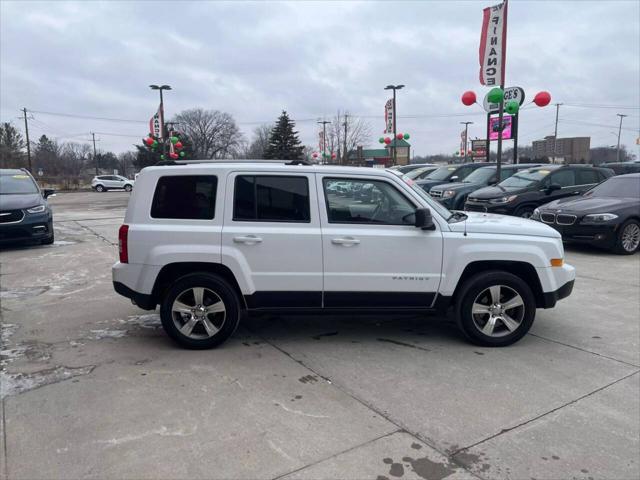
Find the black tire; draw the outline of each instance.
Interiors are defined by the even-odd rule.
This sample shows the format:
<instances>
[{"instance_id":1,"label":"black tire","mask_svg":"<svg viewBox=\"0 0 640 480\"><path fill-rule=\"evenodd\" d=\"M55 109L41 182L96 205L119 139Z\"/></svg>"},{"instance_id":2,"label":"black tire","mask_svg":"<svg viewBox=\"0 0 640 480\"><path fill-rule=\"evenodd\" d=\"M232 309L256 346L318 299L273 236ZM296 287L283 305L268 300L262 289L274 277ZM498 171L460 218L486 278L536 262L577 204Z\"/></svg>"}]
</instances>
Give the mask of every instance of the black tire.
<instances>
[{"instance_id":1,"label":"black tire","mask_svg":"<svg viewBox=\"0 0 640 480\"><path fill-rule=\"evenodd\" d=\"M52 233L49 237L41 241L41 244L44 245L50 245L54 243L54 233Z\"/></svg>"},{"instance_id":2,"label":"black tire","mask_svg":"<svg viewBox=\"0 0 640 480\"><path fill-rule=\"evenodd\" d=\"M525 206L520 207L516 210L515 215L515 216L525 218L530 218L534 212L535 208L536 207L528 205L530 206L525 205Z\"/></svg>"},{"instance_id":3,"label":"black tire","mask_svg":"<svg viewBox=\"0 0 640 480\"><path fill-rule=\"evenodd\" d=\"M166 333L177 343L184 348L193 349L208 349L220 345L230 337L238 327L242 309L237 294L227 281L217 275L203 272L186 275L180 278L172 284L166 292L162 300L160 313L163 327ZM219 329L216 333L207 338L193 338L182 333L175 324L186 319L178 313L172 312L172 306L178 297L184 299L185 292L198 287L209 291L204 297L202 304L211 306L212 301L211 297L218 296L217 300L222 302L225 309L223 321L217 320ZM205 335L204 325L199 321L193 328L194 335Z\"/></svg>"},{"instance_id":4,"label":"black tire","mask_svg":"<svg viewBox=\"0 0 640 480\"><path fill-rule=\"evenodd\" d=\"M616 243L612 249L613 252L620 255L631 255L639 251L640 247L640 243L636 244L635 247L631 246L631 249L626 248L623 242L623 237L625 233L625 229L631 229L635 227L640 230L640 221L633 219L629 219L621 225L618 231L616 239Z\"/></svg>"},{"instance_id":5,"label":"black tire","mask_svg":"<svg viewBox=\"0 0 640 480\"><path fill-rule=\"evenodd\" d=\"M128 184L124 186L124 190L127 192L131 192L132 190L132 186Z\"/></svg>"},{"instance_id":6,"label":"black tire","mask_svg":"<svg viewBox=\"0 0 640 480\"><path fill-rule=\"evenodd\" d=\"M466 281L462 287L456 303L456 319L459 327L470 341L478 345L490 347L501 347L511 345L523 337L530 329L535 318L536 308L536 301L530 287L519 277L505 271L487 271L475 275ZM522 300L522 306L507 310L510 319L513 319L512 314L519 318L520 322L518 326L512 330L507 328L507 324L499 320L494 321L497 330L494 336L488 335L482 332L479 323L485 320L485 327L489 321L490 314L477 314L475 321L472 311L475 300L491 286L500 286L505 287L501 291L505 293L504 299L508 302L507 293L516 292Z\"/></svg>"},{"instance_id":7,"label":"black tire","mask_svg":"<svg viewBox=\"0 0 640 480\"><path fill-rule=\"evenodd\" d=\"M102 192L106 191L106 190L103 185L98 184L95 188L96 191L101 193Z\"/></svg>"}]
</instances>

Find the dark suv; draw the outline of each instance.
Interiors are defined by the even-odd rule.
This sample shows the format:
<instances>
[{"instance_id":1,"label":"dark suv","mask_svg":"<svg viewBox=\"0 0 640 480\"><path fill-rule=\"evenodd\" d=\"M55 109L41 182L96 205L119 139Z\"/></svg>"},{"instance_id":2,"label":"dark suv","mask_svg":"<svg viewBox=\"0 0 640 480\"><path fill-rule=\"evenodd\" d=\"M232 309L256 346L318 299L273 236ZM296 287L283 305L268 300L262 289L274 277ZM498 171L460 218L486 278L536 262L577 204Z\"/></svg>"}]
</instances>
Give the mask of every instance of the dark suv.
<instances>
[{"instance_id":1,"label":"dark suv","mask_svg":"<svg viewBox=\"0 0 640 480\"><path fill-rule=\"evenodd\" d=\"M560 198L581 194L602 181L614 175L612 170L604 168L593 167L589 165L546 165L518 172L495 186L482 188L470 194L465 205L465 210L487 212L517 216L529 218L536 207Z\"/></svg>"},{"instance_id":2,"label":"dark suv","mask_svg":"<svg viewBox=\"0 0 640 480\"><path fill-rule=\"evenodd\" d=\"M461 182L451 183L440 185L431 189L429 194L449 209L458 210L462 210L468 195L478 189L498 183L497 176L497 166L487 166L474 171ZM505 180L520 170L528 169L534 167L539 166L539 164L517 164L513 165L503 165L501 168L500 180Z\"/></svg>"},{"instance_id":3,"label":"dark suv","mask_svg":"<svg viewBox=\"0 0 640 480\"><path fill-rule=\"evenodd\" d=\"M465 163L467 164L451 165L445 165L435 170L423 179L415 182L419 186L429 193L432 187L447 183L455 182L464 180L468 175L477 169L488 166L497 165L494 163Z\"/></svg>"},{"instance_id":4,"label":"dark suv","mask_svg":"<svg viewBox=\"0 0 640 480\"><path fill-rule=\"evenodd\" d=\"M52 213L46 199L53 194L54 190L41 190L29 172L23 169L0 169L0 244L26 241L31 242L38 242L44 244L52 244L54 240Z\"/></svg>"}]
</instances>

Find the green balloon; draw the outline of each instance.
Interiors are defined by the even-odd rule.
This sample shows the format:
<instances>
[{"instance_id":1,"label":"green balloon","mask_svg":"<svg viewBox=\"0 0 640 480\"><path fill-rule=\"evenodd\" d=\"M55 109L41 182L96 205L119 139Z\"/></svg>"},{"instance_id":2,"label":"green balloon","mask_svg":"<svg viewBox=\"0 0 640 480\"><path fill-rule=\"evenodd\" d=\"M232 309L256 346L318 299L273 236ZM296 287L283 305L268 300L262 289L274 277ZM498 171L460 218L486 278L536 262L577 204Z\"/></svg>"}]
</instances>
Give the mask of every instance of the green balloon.
<instances>
[{"instance_id":1,"label":"green balloon","mask_svg":"<svg viewBox=\"0 0 640 480\"><path fill-rule=\"evenodd\" d=\"M152 144L152 148L153 148L157 147L158 143L155 139L154 142Z\"/></svg>"},{"instance_id":2,"label":"green balloon","mask_svg":"<svg viewBox=\"0 0 640 480\"><path fill-rule=\"evenodd\" d=\"M165 155L162 155L160 156L161 160L165 160Z\"/></svg>"},{"instance_id":3,"label":"green balloon","mask_svg":"<svg viewBox=\"0 0 640 480\"><path fill-rule=\"evenodd\" d=\"M176 144L179 140L180 139L176 136L172 136L170 139L170 140L172 144Z\"/></svg>"},{"instance_id":4,"label":"green balloon","mask_svg":"<svg viewBox=\"0 0 640 480\"><path fill-rule=\"evenodd\" d=\"M405 133L403 137L406 140L410 139L410 135L407 133Z\"/></svg>"},{"instance_id":5,"label":"green balloon","mask_svg":"<svg viewBox=\"0 0 640 480\"><path fill-rule=\"evenodd\" d=\"M179 153L180 157L184 157L185 156L185 152L183 151L182 151Z\"/></svg>"},{"instance_id":6,"label":"green balloon","mask_svg":"<svg viewBox=\"0 0 640 480\"><path fill-rule=\"evenodd\" d=\"M496 88L491 89L488 94L488 101L491 103L501 103L504 97L504 91L501 89L496 87Z\"/></svg>"},{"instance_id":7,"label":"green balloon","mask_svg":"<svg viewBox=\"0 0 640 480\"><path fill-rule=\"evenodd\" d=\"M379 143L382 143L380 144L384 143L384 137L380 137L379 139Z\"/></svg>"},{"instance_id":8,"label":"green balloon","mask_svg":"<svg viewBox=\"0 0 640 480\"><path fill-rule=\"evenodd\" d=\"M519 102L515 101L510 101L506 103L505 107L505 111L510 114L515 114L518 112L519 108Z\"/></svg>"}]
</instances>

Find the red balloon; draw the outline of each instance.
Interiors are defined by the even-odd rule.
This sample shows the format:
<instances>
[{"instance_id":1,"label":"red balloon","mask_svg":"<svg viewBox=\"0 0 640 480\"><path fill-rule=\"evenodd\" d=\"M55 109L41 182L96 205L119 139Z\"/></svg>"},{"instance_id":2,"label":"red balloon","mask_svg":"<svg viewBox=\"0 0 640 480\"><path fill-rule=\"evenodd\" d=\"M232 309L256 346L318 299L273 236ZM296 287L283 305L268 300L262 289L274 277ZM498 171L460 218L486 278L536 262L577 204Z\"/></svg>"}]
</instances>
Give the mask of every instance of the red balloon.
<instances>
[{"instance_id":1,"label":"red balloon","mask_svg":"<svg viewBox=\"0 0 640 480\"><path fill-rule=\"evenodd\" d=\"M534 96L533 102L539 107L543 107L548 105L551 101L551 95L548 93L550 92L542 91L538 93Z\"/></svg>"},{"instance_id":2,"label":"red balloon","mask_svg":"<svg viewBox=\"0 0 640 480\"><path fill-rule=\"evenodd\" d=\"M332 159L336 159L337 157L337 156L334 152L331 156Z\"/></svg>"},{"instance_id":3,"label":"red balloon","mask_svg":"<svg viewBox=\"0 0 640 480\"><path fill-rule=\"evenodd\" d=\"M471 91L468 91L464 92L461 98L462 102L465 106L469 106L474 104L477 100L475 92Z\"/></svg>"},{"instance_id":4,"label":"red balloon","mask_svg":"<svg viewBox=\"0 0 640 480\"><path fill-rule=\"evenodd\" d=\"M396 136L396 137L398 140L402 140L403 139L403 135L402 133L398 133Z\"/></svg>"},{"instance_id":5,"label":"red balloon","mask_svg":"<svg viewBox=\"0 0 640 480\"><path fill-rule=\"evenodd\" d=\"M175 153L171 153L169 154L170 158L175 159L176 159L180 156L179 155Z\"/></svg>"},{"instance_id":6,"label":"red balloon","mask_svg":"<svg viewBox=\"0 0 640 480\"><path fill-rule=\"evenodd\" d=\"M179 150L183 148L183 144L179 141L174 144L174 147Z\"/></svg>"},{"instance_id":7,"label":"red balloon","mask_svg":"<svg viewBox=\"0 0 640 480\"><path fill-rule=\"evenodd\" d=\"M384 139L384 143L388 145L389 144L391 143L391 138L387 137Z\"/></svg>"},{"instance_id":8,"label":"red balloon","mask_svg":"<svg viewBox=\"0 0 640 480\"><path fill-rule=\"evenodd\" d=\"M154 140L152 137L148 137L145 139L145 143L149 146L151 146L153 144Z\"/></svg>"}]
</instances>

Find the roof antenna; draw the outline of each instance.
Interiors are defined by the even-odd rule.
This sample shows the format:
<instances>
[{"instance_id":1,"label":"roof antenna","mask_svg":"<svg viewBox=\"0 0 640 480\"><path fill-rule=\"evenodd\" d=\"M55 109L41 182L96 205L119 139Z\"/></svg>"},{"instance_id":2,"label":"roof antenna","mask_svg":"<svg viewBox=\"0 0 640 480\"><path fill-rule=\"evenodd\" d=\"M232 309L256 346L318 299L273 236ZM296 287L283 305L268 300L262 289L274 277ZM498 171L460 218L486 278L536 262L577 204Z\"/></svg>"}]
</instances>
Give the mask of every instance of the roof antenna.
<instances>
[{"instance_id":1,"label":"roof antenna","mask_svg":"<svg viewBox=\"0 0 640 480\"><path fill-rule=\"evenodd\" d=\"M463 236L467 237L467 223L468 215L465 214L464 223L464 231Z\"/></svg>"}]
</instances>

